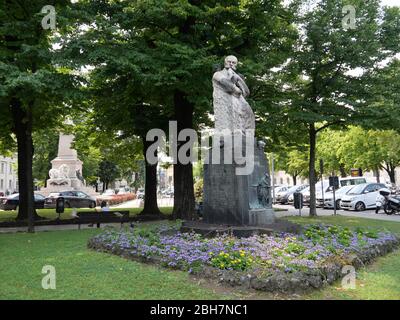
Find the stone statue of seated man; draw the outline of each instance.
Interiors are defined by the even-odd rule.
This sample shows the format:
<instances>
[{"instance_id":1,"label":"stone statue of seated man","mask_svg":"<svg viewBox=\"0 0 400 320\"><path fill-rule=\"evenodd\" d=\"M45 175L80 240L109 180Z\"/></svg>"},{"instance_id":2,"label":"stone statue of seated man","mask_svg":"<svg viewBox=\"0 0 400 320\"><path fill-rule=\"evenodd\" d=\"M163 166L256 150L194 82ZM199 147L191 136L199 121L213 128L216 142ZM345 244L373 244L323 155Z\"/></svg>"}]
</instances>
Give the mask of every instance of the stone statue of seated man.
<instances>
[{"instance_id":1,"label":"stone statue of seated man","mask_svg":"<svg viewBox=\"0 0 400 320\"><path fill-rule=\"evenodd\" d=\"M223 70L214 73L212 81L213 83L213 98L215 121L215 128L218 132L227 129L234 133L238 131L244 133L249 129L255 130L255 119L254 114L250 106L245 99L250 93L250 92L242 76L235 72L238 61L236 57L232 56L227 56L225 59L225 65Z\"/></svg>"}]
</instances>

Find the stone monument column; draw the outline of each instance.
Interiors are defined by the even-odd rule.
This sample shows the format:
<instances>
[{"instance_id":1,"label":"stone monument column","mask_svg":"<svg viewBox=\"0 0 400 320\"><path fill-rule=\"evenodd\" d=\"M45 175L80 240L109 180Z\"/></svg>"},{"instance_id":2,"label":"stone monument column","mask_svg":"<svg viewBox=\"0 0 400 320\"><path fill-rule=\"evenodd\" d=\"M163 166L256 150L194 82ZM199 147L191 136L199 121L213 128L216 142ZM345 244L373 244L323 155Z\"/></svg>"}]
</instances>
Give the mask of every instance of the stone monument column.
<instances>
[{"instance_id":1,"label":"stone monument column","mask_svg":"<svg viewBox=\"0 0 400 320\"><path fill-rule=\"evenodd\" d=\"M78 159L77 152L76 150L72 149L72 143L74 139L74 135L68 135L60 133L59 137L58 152L57 157L51 161L52 169L60 170L60 168L67 166L69 170L68 171L67 177L70 181L68 187L78 190L83 187L82 181L78 179L77 174L78 172L82 173L82 161ZM51 186L55 181L49 181Z\"/></svg>"},{"instance_id":2,"label":"stone monument column","mask_svg":"<svg viewBox=\"0 0 400 320\"><path fill-rule=\"evenodd\" d=\"M215 131L213 147L210 152L208 162L204 167L204 186L203 215L205 223L244 226L260 226L274 223L274 213L272 207L272 202L269 169L268 163L264 151L264 143L256 141L254 137L255 123L254 113L245 99L250 93L242 75L236 73L237 59L233 55L225 58L225 65L224 69L215 73L213 77L213 101L215 120ZM242 168L244 165L235 161L234 154L238 152L236 148L244 155L247 161L251 161L251 171L245 174L238 174L238 169ZM222 135L232 140L233 144L218 141ZM215 153L219 154L220 163L212 163ZM233 162L226 161L225 156L232 154ZM250 149L252 157L247 154Z\"/></svg>"},{"instance_id":3,"label":"stone monument column","mask_svg":"<svg viewBox=\"0 0 400 320\"><path fill-rule=\"evenodd\" d=\"M78 157L76 150L71 147L74 139L74 135L60 133L59 138L57 157L51 161L52 167L49 172L50 179L47 180L47 187L41 190L42 194L46 195L52 192L57 192L75 190L83 191L94 196L96 194L92 188L86 187L82 174L83 163Z\"/></svg>"}]
</instances>

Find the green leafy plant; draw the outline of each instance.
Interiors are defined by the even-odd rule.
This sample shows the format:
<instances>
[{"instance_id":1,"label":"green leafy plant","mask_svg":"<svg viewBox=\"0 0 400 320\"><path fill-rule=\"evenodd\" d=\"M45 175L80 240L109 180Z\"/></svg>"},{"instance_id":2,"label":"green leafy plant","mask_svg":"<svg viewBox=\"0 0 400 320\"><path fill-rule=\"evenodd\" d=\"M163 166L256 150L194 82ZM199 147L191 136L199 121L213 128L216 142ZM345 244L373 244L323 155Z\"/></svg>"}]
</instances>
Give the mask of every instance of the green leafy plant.
<instances>
[{"instance_id":1,"label":"green leafy plant","mask_svg":"<svg viewBox=\"0 0 400 320\"><path fill-rule=\"evenodd\" d=\"M227 269L240 270L244 271L254 263L252 256L247 252L243 250L238 250L240 251L236 251L226 252L222 251L217 254L213 253L209 253L212 257L211 262L214 267L221 269Z\"/></svg>"}]
</instances>

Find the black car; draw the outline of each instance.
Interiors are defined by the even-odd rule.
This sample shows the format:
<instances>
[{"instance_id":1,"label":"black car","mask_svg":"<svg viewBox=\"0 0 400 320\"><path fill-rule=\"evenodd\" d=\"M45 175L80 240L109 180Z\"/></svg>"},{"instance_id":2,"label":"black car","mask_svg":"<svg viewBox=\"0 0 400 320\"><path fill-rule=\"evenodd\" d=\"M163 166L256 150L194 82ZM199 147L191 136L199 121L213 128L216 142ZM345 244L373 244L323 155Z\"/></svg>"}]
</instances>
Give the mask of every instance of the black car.
<instances>
[{"instance_id":1,"label":"black car","mask_svg":"<svg viewBox=\"0 0 400 320\"><path fill-rule=\"evenodd\" d=\"M57 199L60 197L64 198L64 204L65 208L96 208L96 199L81 191L63 191L59 192L51 193L47 198L46 196L44 207L47 208L55 208Z\"/></svg>"},{"instance_id":2,"label":"black car","mask_svg":"<svg viewBox=\"0 0 400 320\"><path fill-rule=\"evenodd\" d=\"M18 193L10 195L0 201L0 209L5 210L16 210L19 205L19 193ZM36 209L40 209L44 208L45 198L43 195L38 194L34 194L34 201L35 207Z\"/></svg>"}]
</instances>

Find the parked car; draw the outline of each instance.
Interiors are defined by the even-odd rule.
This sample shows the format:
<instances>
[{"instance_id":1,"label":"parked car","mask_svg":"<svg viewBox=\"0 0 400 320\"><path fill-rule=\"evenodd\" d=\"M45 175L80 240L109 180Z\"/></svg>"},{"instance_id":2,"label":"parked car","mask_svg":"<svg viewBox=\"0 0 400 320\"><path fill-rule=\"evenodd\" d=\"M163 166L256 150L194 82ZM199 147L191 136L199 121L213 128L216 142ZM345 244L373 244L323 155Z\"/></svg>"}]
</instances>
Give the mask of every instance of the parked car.
<instances>
[{"instance_id":1,"label":"parked car","mask_svg":"<svg viewBox=\"0 0 400 320\"><path fill-rule=\"evenodd\" d=\"M351 185L356 185L368 183L367 179L364 177L347 177L343 178L339 177L339 182L341 187Z\"/></svg>"},{"instance_id":2,"label":"parked car","mask_svg":"<svg viewBox=\"0 0 400 320\"><path fill-rule=\"evenodd\" d=\"M129 192L124 188L126 187L120 187L122 188L118 188L116 194L119 195L129 194L131 192Z\"/></svg>"},{"instance_id":3,"label":"parked car","mask_svg":"<svg viewBox=\"0 0 400 320\"><path fill-rule=\"evenodd\" d=\"M292 188L289 186L286 186L282 187L277 187L275 190L275 202L279 202L280 198L282 198L284 194L288 191L289 188Z\"/></svg>"},{"instance_id":4,"label":"parked car","mask_svg":"<svg viewBox=\"0 0 400 320\"><path fill-rule=\"evenodd\" d=\"M56 202L59 197L63 197L65 202L65 207L68 208L88 208L86 207L92 208L96 207L96 199L85 193L81 191L64 191L60 192L51 193L47 198L46 196L44 207L47 208L56 208Z\"/></svg>"},{"instance_id":5,"label":"parked car","mask_svg":"<svg viewBox=\"0 0 400 320\"><path fill-rule=\"evenodd\" d=\"M6 197L1 200L0 205L0 209L5 210L16 210L19 205L19 193L17 193ZM43 195L39 194L34 194L34 201L35 207L36 209L40 209L44 208L45 198Z\"/></svg>"},{"instance_id":6,"label":"parked car","mask_svg":"<svg viewBox=\"0 0 400 320\"><path fill-rule=\"evenodd\" d=\"M161 193L162 196L167 197L173 197L174 195L174 189L172 188L166 188L168 189L164 189Z\"/></svg>"},{"instance_id":7,"label":"parked car","mask_svg":"<svg viewBox=\"0 0 400 320\"><path fill-rule=\"evenodd\" d=\"M333 192L330 187L330 191L329 191L324 194L324 199L322 198L322 194L317 195L316 203L317 207L321 207L331 209L335 208L334 207L333 196ZM353 188L354 188L354 185L348 185L342 187L335 191L335 193L336 209L340 209L340 202L343 196Z\"/></svg>"},{"instance_id":8,"label":"parked car","mask_svg":"<svg viewBox=\"0 0 400 320\"><path fill-rule=\"evenodd\" d=\"M309 205L310 191L310 187L308 186L302 190L295 192L301 192L299 193L303 194L303 205ZM288 203L292 205L294 205L294 193L292 193L288 198ZM307 204L306 202L307 200Z\"/></svg>"},{"instance_id":9,"label":"parked car","mask_svg":"<svg viewBox=\"0 0 400 320\"><path fill-rule=\"evenodd\" d=\"M137 199L144 199L144 190L143 188L139 188L137 191L136 195Z\"/></svg>"},{"instance_id":10,"label":"parked car","mask_svg":"<svg viewBox=\"0 0 400 320\"><path fill-rule=\"evenodd\" d=\"M303 190L309 186L305 184L303 185L297 185L290 188L284 192L282 193L278 193L276 196L276 202L280 203L281 204L288 204L289 202L289 196L295 193L295 192L299 192Z\"/></svg>"},{"instance_id":11,"label":"parked car","mask_svg":"<svg viewBox=\"0 0 400 320\"><path fill-rule=\"evenodd\" d=\"M367 183L361 184L355 186L349 191L344 195L342 197L340 204L341 209L347 210L351 210L362 211L366 209L372 209L376 207L376 199L379 193L379 189L386 188L386 184L376 183Z\"/></svg>"},{"instance_id":12,"label":"parked car","mask_svg":"<svg viewBox=\"0 0 400 320\"><path fill-rule=\"evenodd\" d=\"M329 180L323 180L316 183L315 187L316 197L316 207L323 207L322 197L327 198L326 194L330 193L330 204L332 204L331 208L333 208L333 192L332 187L329 186ZM347 192L355 185L367 183L366 178L362 177L346 177L344 178L339 178L339 183L341 188L348 187ZM310 191L309 186L308 188L300 192L303 194L303 205L310 207ZM337 202L337 208L339 208L340 202ZM293 198L293 194L289 199ZM339 188L336 192L338 192ZM336 193L335 198L336 200ZM340 193L339 194L341 197Z\"/></svg>"},{"instance_id":13,"label":"parked car","mask_svg":"<svg viewBox=\"0 0 400 320\"><path fill-rule=\"evenodd\" d=\"M274 190L274 194L277 195L278 193L282 193L286 191L291 187L283 185L281 186L275 186L273 192Z\"/></svg>"},{"instance_id":14,"label":"parked car","mask_svg":"<svg viewBox=\"0 0 400 320\"><path fill-rule=\"evenodd\" d=\"M322 197L322 194L324 194L332 190L332 189L329 185L329 180L323 180L321 184L321 181L320 181L315 184L315 187L316 199ZM310 205L310 189L309 187L302 191L301 192L303 195L303 205L309 207ZM318 206L317 200L316 202L316 206ZM323 193L322 191L323 189Z\"/></svg>"},{"instance_id":15,"label":"parked car","mask_svg":"<svg viewBox=\"0 0 400 320\"><path fill-rule=\"evenodd\" d=\"M116 194L114 190L112 189L109 189L105 190L102 194L102 196L112 196Z\"/></svg>"}]
</instances>

